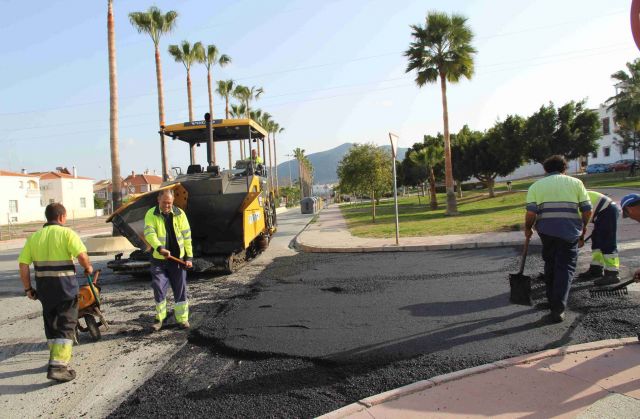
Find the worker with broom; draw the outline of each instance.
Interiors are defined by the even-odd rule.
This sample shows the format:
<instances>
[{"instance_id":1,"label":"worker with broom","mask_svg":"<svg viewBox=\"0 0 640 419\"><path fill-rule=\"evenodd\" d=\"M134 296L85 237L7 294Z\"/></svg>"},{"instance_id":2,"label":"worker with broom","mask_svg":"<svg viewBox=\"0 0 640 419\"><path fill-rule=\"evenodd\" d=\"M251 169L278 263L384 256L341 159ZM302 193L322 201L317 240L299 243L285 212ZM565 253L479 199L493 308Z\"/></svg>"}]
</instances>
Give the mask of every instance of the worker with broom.
<instances>
[{"instance_id":1,"label":"worker with broom","mask_svg":"<svg viewBox=\"0 0 640 419\"><path fill-rule=\"evenodd\" d=\"M174 308L175 320L181 328L188 329L190 325L188 320L189 314L187 297L186 274L185 268L191 268L193 255L190 225L184 211L173 205L174 199L173 189L164 189L159 192L157 199L158 204L148 210L145 217L144 237L153 250L150 269L156 312L155 321L152 327L154 331L159 331L162 327L167 315L167 308L166 295L170 283L173 292L175 304Z\"/></svg>"},{"instance_id":2,"label":"worker with broom","mask_svg":"<svg viewBox=\"0 0 640 419\"><path fill-rule=\"evenodd\" d=\"M61 203L51 203L45 209L46 223L42 229L29 237L18 258L20 275L26 296L32 300L40 299L43 309L44 328L50 353L47 378L60 382L67 382L76 378L76 372L69 365L72 355L72 347L78 318L78 287L73 259L77 259L87 275L91 275L93 271L86 249L78 235L72 230L64 226L66 222L66 209ZM31 286L30 266L34 265L36 289Z\"/></svg>"},{"instance_id":3,"label":"worker with broom","mask_svg":"<svg viewBox=\"0 0 640 419\"><path fill-rule=\"evenodd\" d=\"M543 245L544 274L546 287L546 293L551 312L543 317L543 321L558 323L564 321L570 286L576 268L579 238L585 234L587 224L591 216L591 203L583 183L578 179L565 175L568 163L561 155L554 155L545 160L542 164L547 175L530 186L526 200L525 233L526 238L532 237L534 224Z\"/></svg>"},{"instance_id":4,"label":"worker with broom","mask_svg":"<svg viewBox=\"0 0 640 419\"><path fill-rule=\"evenodd\" d=\"M592 259L588 270L576 276L578 281L588 281L593 280L596 286L612 285L620 282L619 271L620 262L617 250L617 225L621 210L615 202L605 195L595 191L587 191L593 208L591 219L594 226L591 236ZM579 247L584 246L584 235L579 238Z\"/></svg>"}]
</instances>

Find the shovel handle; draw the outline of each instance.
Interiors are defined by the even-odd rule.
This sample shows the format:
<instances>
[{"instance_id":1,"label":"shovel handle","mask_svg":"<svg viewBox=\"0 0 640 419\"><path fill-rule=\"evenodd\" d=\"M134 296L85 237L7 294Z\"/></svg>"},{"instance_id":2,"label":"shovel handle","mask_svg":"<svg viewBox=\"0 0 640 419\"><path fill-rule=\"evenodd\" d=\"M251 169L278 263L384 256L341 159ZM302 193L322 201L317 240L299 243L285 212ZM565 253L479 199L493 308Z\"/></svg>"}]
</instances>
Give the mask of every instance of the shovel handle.
<instances>
[{"instance_id":1,"label":"shovel handle","mask_svg":"<svg viewBox=\"0 0 640 419\"><path fill-rule=\"evenodd\" d=\"M519 275L523 274L527 256L530 239L530 237L526 237L521 258L520 268L519 271Z\"/></svg>"},{"instance_id":2,"label":"shovel handle","mask_svg":"<svg viewBox=\"0 0 640 419\"><path fill-rule=\"evenodd\" d=\"M182 260L173 256L169 255L168 257L167 255L167 259L177 263L185 267L186 267L187 263Z\"/></svg>"}]
</instances>

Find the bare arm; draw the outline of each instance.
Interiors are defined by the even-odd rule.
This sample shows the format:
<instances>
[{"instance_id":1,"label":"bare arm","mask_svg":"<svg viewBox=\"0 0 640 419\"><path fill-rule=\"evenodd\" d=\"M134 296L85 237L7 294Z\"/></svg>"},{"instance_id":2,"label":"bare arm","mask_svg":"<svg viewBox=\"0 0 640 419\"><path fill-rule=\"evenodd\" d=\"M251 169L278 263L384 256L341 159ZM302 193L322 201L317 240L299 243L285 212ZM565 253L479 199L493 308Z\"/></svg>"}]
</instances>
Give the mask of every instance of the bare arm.
<instances>
[{"instance_id":1,"label":"bare arm","mask_svg":"<svg viewBox=\"0 0 640 419\"><path fill-rule=\"evenodd\" d=\"M84 252L80 253L77 257L79 264L84 268L85 272L85 274L90 275L93 273L93 268L90 262L88 254Z\"/></svg>"},{"instance_id":2,"label":"bare arm","mask_svg":"<svg viewBox=\"0 0 640 419\"><path fill-rule=\"evenodd\" d=\"M22 282L24 290L31 290L27 292L27 297L35 301L36 296L31 285L30 270L29 265L23 263L19 263L20 278Z\"/></svg>"},{"instance_id":3,"label":"bare arm","mask_svg":"<svg viewBox=\"0 0 640 419\"><path fill-rule=\"evenodd\" d=\"M531 237L533 233L532 229L537 217L536 213L532 211L528 211L526 212L525 221L525 235L526 239Z\"/></svg>"},{"instance_id":4,"label":"bare arm","mask_svg":"<svg viewBox=\"0 0 640 419\"><path fill-rule=\"evenodd\" d=\"M590 211L583 211L582 214L582 219L583 225L582 232L582 236L583 238L586 233L588 224L590 219L591 219L592 211L588 210Z\"/></svg>"}]
</instances>

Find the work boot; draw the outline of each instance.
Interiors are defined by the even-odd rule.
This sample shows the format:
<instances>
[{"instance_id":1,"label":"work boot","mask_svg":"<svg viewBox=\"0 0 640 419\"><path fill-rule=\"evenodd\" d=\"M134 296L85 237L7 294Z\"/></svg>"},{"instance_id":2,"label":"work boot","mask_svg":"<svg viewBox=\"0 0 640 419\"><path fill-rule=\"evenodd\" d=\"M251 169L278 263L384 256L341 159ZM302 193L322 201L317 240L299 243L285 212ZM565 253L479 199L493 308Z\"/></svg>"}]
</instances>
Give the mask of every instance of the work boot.
<instances>
[{"instance_id":1,"label":"work boot","mask_svg":"<svg viewBox=\"0 0 640 419\"><path fill-rule=\"evenodd\" d=\"M60 382L67 382L71 381L76 378L76 371L67 366L48 366L47 378L53 380Z\"/></svg>"},{"instance_id":2,"label":"work boot","mask_svg":"<svg viewBox=\"0 0 640 419\"><path fill-rule=\"evenodd\" d=\"M190 325L188 321L186 321L184 322L179 324L179 327L183 329L189 329L190 327Z\"/></svg>"},{"instance_id":3,"label":"work boot","mask_svg":"<svg viewBox=\"0 0 640 419\"><path fill-rule=\"evenodd\" d=\"M547 314L541 318L542 322L547 323L562 323L565 319L565 313L564 311L562 312L551 312Z\"/></svg>"},{"instance_id":4,"label":"work boot","mask_svg":"<svg viewBox=\"0 0 640 419\"><path fill-rule=\"evenodd\" d=\"M603 275L603 267L596 265L590 265L589 269L585 272L581 273L577 276L577 281L582 282L589 281L601 278Z\"/></svg>"},{"instance_id":5,"label":"work boot","mask_svg":"<svg viewBox=\"0 0 640 419\"><path fill-rule=\"evenodd\" d=\"M606 270L604 271L604 275L603 277L599 279L594 281L594 285L599 286L613 285L618 283L620 282L619 273L616 271L610 271Z\"/></svg>"},{"instance_id":6,"label":"work boot","mask_svg":"<svg viewBox=\"0 0 640 419\"><path fill-rule=\"evenodd\" d=\"M152 326L153 331L156 332L161 330L163 324L162 320L155 320L155 321Z\"/></svg>"}]
</instances>

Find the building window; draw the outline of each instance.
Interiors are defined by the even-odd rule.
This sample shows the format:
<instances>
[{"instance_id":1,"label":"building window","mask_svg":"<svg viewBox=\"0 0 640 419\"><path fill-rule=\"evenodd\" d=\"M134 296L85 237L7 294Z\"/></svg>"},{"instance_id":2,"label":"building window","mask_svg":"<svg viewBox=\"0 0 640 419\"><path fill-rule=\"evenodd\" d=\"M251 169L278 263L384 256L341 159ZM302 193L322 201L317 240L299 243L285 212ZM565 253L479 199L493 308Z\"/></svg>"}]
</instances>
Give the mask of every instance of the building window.
<instances>
[{"instance_id":1,"label":"building window","mask_svg":"<svg viewBox=\"0 0 640 419\"><path fill-rule=\"evenodd\" d=\"M604 157L609 157L610 155L610 148L608 145L607 147L603 147L603 151Z\"/></svg>"},{"instance_id":2,"label":"building window","mask_svg":"<svg viewBox=\"0 0 640 419\"><path fill-rule=\"evenodd\" d=\"M30 190L34 190L38 189L37 183L34 181L29 181L28 184L28 189Z\"/></svg>"},{"instance_id":3,"label":"building window","mask_svg":"<svg viewBox=\"0 0 640 419\"><path fill-rule=\"evenodd\" d=\"M49 204L51 204L55 203L55 200L53 199L49 199Z\"/></svg>"},{"instance_id":4,"label":"building window","mask_svg":"<svg viewBox=\"0 0 640 419\"><path fill-rule=\"evenodd\" d=\"M610 118L608 117L602 119L602 123L603 135L608 135L610 132Z\"/></svg>"},{"instance_id":5,"label":"building window","mask_svg":"<svg viewBox=\"0 0 640 419\"><path fill-rule=\"evenodd\" d=\"M596 151L592 153L592 158L598 158L598 154L597 149Z\"/></svg>"},{"instance_id":6,"label":"building window","mask_svg":"<svg viewBox=\"0 0 640 419\"><path fill-rule=\"evenodd\" d=\"M24 183L23 181L19 181L19 187L20 189L24 189Z\"/></svg>"},{"instance_id":7,"label":"building window","mask_svg":"<svg viewBox=\"0 0 640 419\"><path fill-rule=\"evenodd\" d=\"M14 213L18 213L18 201L16 200L9 200L9 212L13 214Z\"/></svg>"},{"instance_id":8,"label":"building window","mask_svg":"<svg viewBox=\"0 0 640 419\"><path fill-rule=\"evenodd\" d=\"M621 154L627 154L630 148L628 144L622 143L624 144L620 144L620 150Z\"/></svg>"},{"instance_id":9,"label":"building window","mask_svg":"<svg viewBox=\"0 0 640 419\"><path fill-rule=\"evenodd\" d=\"M82 197L80 199L80 207L82 208L86 208L86 198Z\"/></svg>"}]
</instances>

